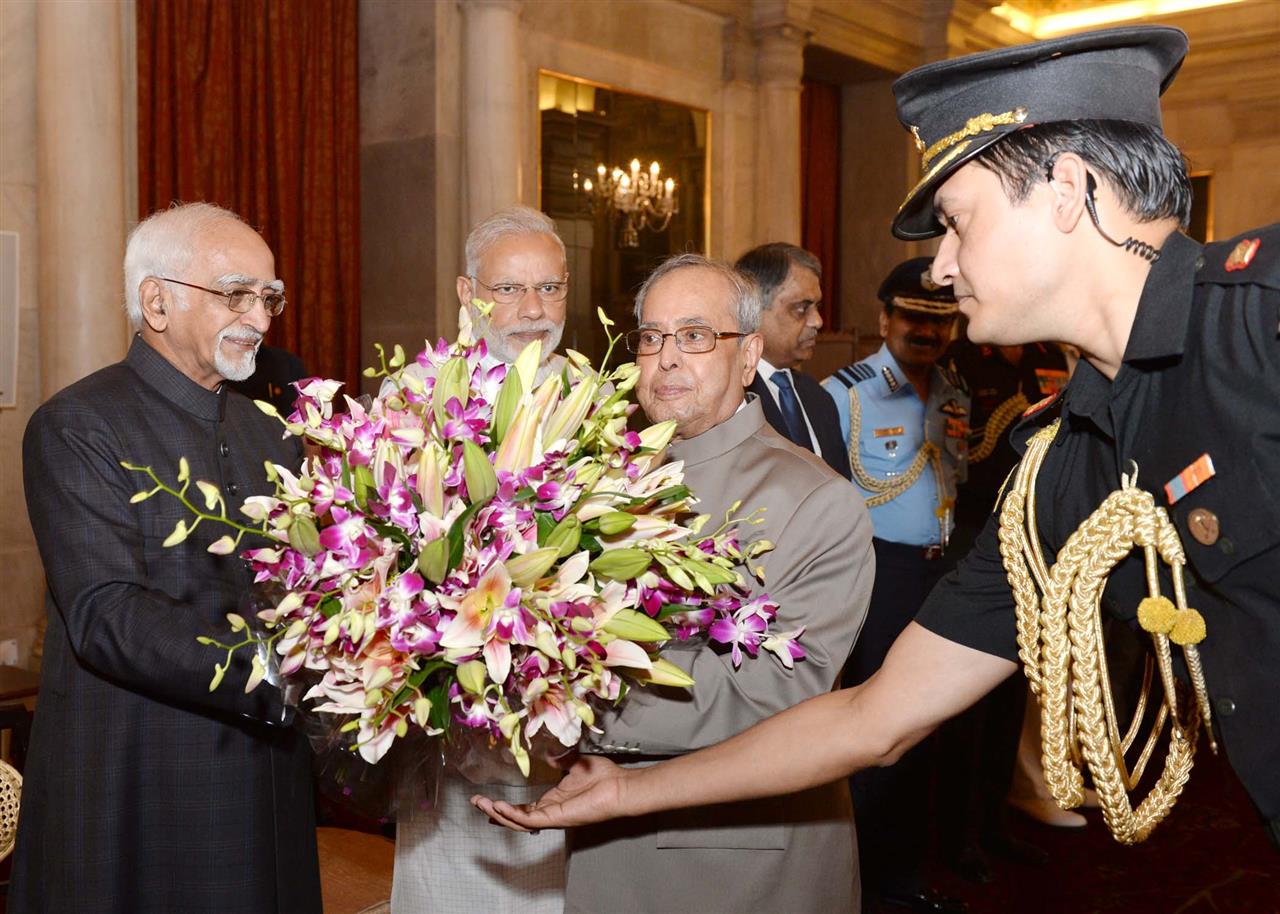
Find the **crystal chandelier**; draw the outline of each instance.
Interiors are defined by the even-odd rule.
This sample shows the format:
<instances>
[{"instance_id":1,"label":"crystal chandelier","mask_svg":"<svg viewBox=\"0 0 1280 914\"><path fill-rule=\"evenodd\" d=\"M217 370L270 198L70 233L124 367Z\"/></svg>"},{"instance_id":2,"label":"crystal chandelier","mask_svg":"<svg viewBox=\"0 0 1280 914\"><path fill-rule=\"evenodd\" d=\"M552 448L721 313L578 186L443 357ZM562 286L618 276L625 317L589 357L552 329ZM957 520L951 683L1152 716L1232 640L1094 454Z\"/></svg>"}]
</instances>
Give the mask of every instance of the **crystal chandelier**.
<instances>
[{"instance_id":1,"label":"crystal chandelier","mask_svg":"<svg viewBox=\"0 0 1280 914\"><path fill-rule=\"evenodd\" d=\"M674 195L676 184L672 178L660 179L661 168L658 162L652 162L647 171L642 170L638 159L633 159L627 172L616 166L611 171L602 163L597 166L597 180L585 179L581 188L590 196L592 212L608 211L620 218L619 247L634 248L639 246L639 232L642 228L659 233L666 229L672 217L678 210L678 204Z\"/></svg>"}]
</instances>

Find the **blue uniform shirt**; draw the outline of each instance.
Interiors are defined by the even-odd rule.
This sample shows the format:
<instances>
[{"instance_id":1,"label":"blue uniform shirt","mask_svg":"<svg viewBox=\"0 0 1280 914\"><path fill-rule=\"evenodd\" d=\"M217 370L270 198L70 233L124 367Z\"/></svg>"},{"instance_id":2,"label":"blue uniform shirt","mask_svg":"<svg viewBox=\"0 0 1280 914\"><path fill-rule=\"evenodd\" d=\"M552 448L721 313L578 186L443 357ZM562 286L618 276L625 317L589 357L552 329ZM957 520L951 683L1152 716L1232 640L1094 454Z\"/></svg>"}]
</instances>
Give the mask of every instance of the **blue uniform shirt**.
<instances>
[{"instance_id":1,"label":"blue uniform shirt","mask_svg":"<svg viewBox=\"0 0 1280 914\"><path fill-rule=\"evenodd\" d=\"M938 510L945 510L945 530L950 535L957 481L964 481L970 399L961 381L954 374L934 366L928 402L922 401L885 345L862 362L841 369L822 383L837 405L843 439L871 477L885 481L906 473L925 441L930 441L939 449L943 490L940 498L935 472L928 463L910 488L885 503L869 508L876 538L893 542L921 546L938 544L942 533ZM858 442L850 441L850 400L857 396L861 414L861 431ZM859 486L868 499L877 494Z\"/></svg>"}]
</instances>

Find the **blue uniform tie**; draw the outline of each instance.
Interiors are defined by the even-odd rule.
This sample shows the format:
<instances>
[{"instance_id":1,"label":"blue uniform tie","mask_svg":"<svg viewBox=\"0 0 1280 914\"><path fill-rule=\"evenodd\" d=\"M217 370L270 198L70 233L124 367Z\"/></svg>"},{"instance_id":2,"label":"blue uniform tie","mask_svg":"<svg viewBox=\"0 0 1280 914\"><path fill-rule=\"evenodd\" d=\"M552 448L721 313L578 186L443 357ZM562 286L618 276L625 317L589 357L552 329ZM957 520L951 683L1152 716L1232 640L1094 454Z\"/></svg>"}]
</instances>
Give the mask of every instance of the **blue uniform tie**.
<instances>
[{"instance_id":1,"label":"blue uniform tie","mask_svg":"<svg viewBox=\"0 0 1280 914\"><path fill-rule=\"evenodd\" d=\"M778 391L779 404L788 432L788 437L796 444L813 451L812 443L802 411L793 387L788 369L781 369L774 372L770 379Z\"/></svg>"}]
</instances>

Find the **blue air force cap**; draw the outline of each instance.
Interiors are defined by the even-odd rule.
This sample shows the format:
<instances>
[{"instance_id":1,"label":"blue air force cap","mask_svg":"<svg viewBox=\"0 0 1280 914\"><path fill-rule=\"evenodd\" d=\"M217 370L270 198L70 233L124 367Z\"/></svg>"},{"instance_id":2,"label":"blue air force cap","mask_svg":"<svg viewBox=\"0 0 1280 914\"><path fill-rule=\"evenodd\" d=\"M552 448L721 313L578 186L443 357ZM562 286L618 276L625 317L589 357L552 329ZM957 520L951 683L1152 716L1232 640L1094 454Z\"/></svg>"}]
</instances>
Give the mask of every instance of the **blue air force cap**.
<instances>
[{"instance_id":1,"label":"blue air force cap","mask_svg":"<svg viewBox=\"0 0 1280 914\"><path fill-rule=\"evenodd\" d=\"M1162 128L1159 98L1173 80L1189 47L1186 35L1179 29L1159 25L1108 29L1000 49L928 64L904 74L893 85L899 120L912 134L921 157L921 178L902 203L891 228L899 239L916 240L937 236L944 231L931 210L934 192L949 176L988 147L1015 130L1049 122L1092 119L1122 120Z\"/></svg>"}]
</instances>

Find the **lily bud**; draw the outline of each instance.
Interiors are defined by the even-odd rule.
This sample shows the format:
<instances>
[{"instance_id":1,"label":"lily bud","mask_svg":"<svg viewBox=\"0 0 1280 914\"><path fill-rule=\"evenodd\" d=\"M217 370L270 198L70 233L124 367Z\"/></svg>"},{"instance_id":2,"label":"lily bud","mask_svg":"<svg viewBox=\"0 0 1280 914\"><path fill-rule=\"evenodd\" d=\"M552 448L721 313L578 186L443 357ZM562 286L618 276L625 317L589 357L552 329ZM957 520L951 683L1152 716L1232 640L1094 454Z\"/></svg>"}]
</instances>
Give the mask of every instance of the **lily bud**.
<instances>
[{"instance_id":1,"label":"lily bud","mask_svg":"<svg viewBox=\"0 0 1280 914\"><path fill-rule=\"evenodd\" d=\"M653 661L651 670L643 678L654 685L664 685L687 688L695 684L693 679L684 670L667 660L660 658Z\"/></svg>"},{"instance_id":2,"label":"lily bud","mask_svg":"<svg viewBox=\"0 0 1280 914\"><path fill-rule=\"evenodd\" d=\"M478 504L490 501L497 492L497 478L493 467L484 451L472 441L466 440L463 444L463 466L470 504Z\"/></svg>"},{"instance_id":3,"label":"lily bud","mask_svg":"<svg viewBox=\"0 0 1280 914\"><path fill-rule=\"evenodd\" d=\"M603 627L604 631L611 633L623 639L635 642L656 642L668 640L670 635L662 624L643 613L628 609L619 609Z\"/></svg>"},{"instance_id":4,"label":"lily bud","mask_svg":"<svg viewBox=\"0 0 1280 914\"><path fill-rule=\"evenodd\" d=\"M555 637L548 628L543 627L539 628L535 636L535 642L538 650L550 658L559 660L560 650Z\"/></svg>"},{"instance_id":5,"label":"lily bud","mask_svg":"<svg viewBox=\"0 0 1280 914\"><path fill-rule=\"evenodd\" d=\"M443 427L448 419L447 406L450 399L457 399L464 408L469 400L469 386L468 367L466 359L460 356L455 356L447 361L440 369L437 375L432 398L432 408L438 427Z\"/></svg>"},{"instance_id":6,"label":"lily bud","mask_svg":"<svg viewBox=\"0 0 1280 914\"><path fill-rule=\"evenodd\" d=\"M457 680L465 691L477 695L483 692L486 670L485 662L478 660L472 660L457 666Z\"/></svg>"},{"instance_id":7,"label":"lily bud","mask_svg":"<svg viewBox=\"0 0 1280 914\"><path fill-rule=\"evenodd\" d=\"M524 347L514 364L514 368L519 377L524 391L533 391L537 370L542 361L542 343L540 339L536 339Z\"/></svg>"},{"instance_id":8,"label":"lily bud","mask_svg":"<svg viewBox=\"0 0 1280 914\"><path fill-rule=\"evenodd\" d=\"M652 557L647 551L635 548L622 548L605 552L594 560L589 567L591 571L600 576L620 581L629 581L645 571L651 563Z\"/></svg>"},{"instance_id":9,"label":"lily bud","mask_svg":"<svg viewBox=\"0 0 1280 914\"><path fill-rule=\"evenodd\" d=\"M568 514L561 520L546 538L546 548L555 549L557 558L566 558L574 553L578 548L580 542L582 525L581 521L575 514Z\"/></svg>"},{"instance_id":10,"label":"lily bud","mask_svg":"<svg viewBox=\"0 0 1280 914\"><path fill-rule=\"evenodd\" d=\"M605 535L614 535L624 532L634 526L637 519L635 515L620 511L613 511L598 517L597 522L600 532Z\"/></svg>"},{"instance_id":11,"label":"lily bud","mask_svg":"<svg viewBox=\"0 0 1280 914\"><path fill-rule=\"evenodd\" d=\"M558 549L548 546L548 547L532 550L524 555L514 556L504 563L513 584L522 588L526 588L534 584L547 573L559 556Z\"/></svg>"},{"instance_id":12,"label":"lily bud","mask_svg":"<svg viewBox=\"0 0 1280 914\"><path fill-rule=\"evenodd\" d=\"M544 430L544 440L548 445L562 438L568 439L576 435L593 402L599 384L596 376L592 373L580 381L552 415Z\"/></svg>"},{"instance_id":13,"label":"lily bud","mask_svg":"<svg viewBox=\"0 0 1280 914\"><path fill-rule=\"evenodd\" d=\"M309 517L301 516L293 519L288 528L288 537L291 547L307 556L313 556L319 553L321 549L319 534L313 521Z\"/></svg>"},{"instance_id":14,"label":"lily bud","mask_svg":"<svg viewBox=\"0 0 1280 914\"><path fill-rule=\"evenodd\" d=\"M449 545L446 537L441 536L427 544L420 552L417 564L424 576L434 584L440 584L448 573Z\"/></svg>"},{"instance_id":15,"label":"lily bud","mask_svg":"<svg viewBox=\"0 0 1280 914\"><path fill-rule=\"evenodd\" d=\"M438 518L444 518L444 497L440 465L439 447L432 443L424 447L420 453L417 468L416 489L425 509Z\"/></svg>"},{"instance_id":16,"label":"lily bud","mask_svg":"<svg viewBox=\"0 0 1280 914\"><path fill-rule=\"evenodd\" d=\"M504 439L524 393L523 383L518 371L509 369L500 387L494 408L491 430L491 439L499 445Z\"/></svg>"}]
</instances>

